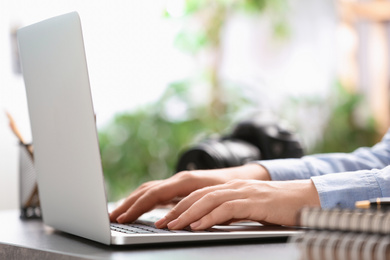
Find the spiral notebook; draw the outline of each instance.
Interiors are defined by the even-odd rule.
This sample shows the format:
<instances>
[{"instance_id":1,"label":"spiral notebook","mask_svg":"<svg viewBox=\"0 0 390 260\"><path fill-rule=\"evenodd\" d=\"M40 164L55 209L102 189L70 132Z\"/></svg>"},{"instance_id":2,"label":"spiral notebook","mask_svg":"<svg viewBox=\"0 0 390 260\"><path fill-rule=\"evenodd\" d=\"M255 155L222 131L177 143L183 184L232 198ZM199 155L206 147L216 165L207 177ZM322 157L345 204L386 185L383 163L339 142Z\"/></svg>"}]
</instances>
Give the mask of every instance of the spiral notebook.
<instances>
[{"instance_id":1,"label":"spiral notebook","mask_svg":"<svg viewBox=\"0 0 390 260\"><path fill-rule=\"evenodd\" d=\"M290 242L295 244L300 250L302 255L302 259L337 259L341 260L370 259L390 259L390 212L378 210L346 209L341 209L337 208L331 209L309 208L302 209L298 218L298 224L307 228L307 232L295 237L291 238Z\"/></svg>"}]
</instances>

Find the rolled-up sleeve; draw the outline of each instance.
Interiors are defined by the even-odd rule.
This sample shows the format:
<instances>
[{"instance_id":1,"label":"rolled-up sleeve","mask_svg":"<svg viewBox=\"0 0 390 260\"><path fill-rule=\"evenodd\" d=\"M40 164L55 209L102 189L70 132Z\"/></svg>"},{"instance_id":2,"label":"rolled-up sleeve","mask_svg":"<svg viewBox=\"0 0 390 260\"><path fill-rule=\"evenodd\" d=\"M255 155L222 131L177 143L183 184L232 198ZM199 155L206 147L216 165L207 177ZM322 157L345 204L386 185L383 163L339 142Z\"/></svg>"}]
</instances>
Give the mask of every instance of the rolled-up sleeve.
<instances>
[{"instance_id":1,"label":"rolled-up sleeve","mask_svg":"<svg viewBox=\"0 0 390 260\"><path fill-rule=\"evenodd\" d=\"M281 159L260 161L256 162L267 168L272 180L312 179L318 191L322 208L328 208L337 206L344 207L354 207L354 202L358 200L362 200L379 197L390 196L390 165L390 135L390 129L380 142L371 148L360 148L351 153L340 153L322 154L306 156L299 159Z\"/></svg>"}]
</instances>

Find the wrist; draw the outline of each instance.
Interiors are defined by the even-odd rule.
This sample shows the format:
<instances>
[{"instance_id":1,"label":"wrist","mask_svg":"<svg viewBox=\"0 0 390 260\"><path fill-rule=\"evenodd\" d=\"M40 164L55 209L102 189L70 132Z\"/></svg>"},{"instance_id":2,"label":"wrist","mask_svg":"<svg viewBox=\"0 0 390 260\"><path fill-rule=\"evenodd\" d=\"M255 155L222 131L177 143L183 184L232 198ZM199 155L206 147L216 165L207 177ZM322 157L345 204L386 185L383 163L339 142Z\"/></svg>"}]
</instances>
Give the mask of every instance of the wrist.
<instances>
[{"instance_id":1,"label":"wrist","mask_svg":"<svg viewBox=\"0 0 390 260\"><path fill-rule=\"evenodd\" d=\"M269 173L267 169L262 165L258 163L254 162L250 163L249 163L242 166L242 169L244 173L244 175L248 177L247 179L259 180L264 181L271 181L271 178Z\"/></svg>"},{"instance_id":2,"label":"wrist","mask_svg":"<svg viewBox=\"0 0 390 260\"><path fill-rule=\"evenodd\" d=\"M304 195L304 200L302 197L302 201L304 201L304 205L301 206L318 207L322 206L321 205L318 192L312 180L310 179L306 180L301 180L296 182L302 182L303 185L300 188L300 193Z\"/></svg>"},{"instance_id":3,"label":"wrist","mask_svg":"<svg viewBox=\"0 0 390 260\"><path fill-rule=\"evenodd\" d=\"M313 206L317 206L320 207L321 205L320 198L316 187L313 181L310 178L310 183L311 189L310 187L311 192L310 197L311 195L312 200L311 202Z\"/></svg>"}]
</instances>

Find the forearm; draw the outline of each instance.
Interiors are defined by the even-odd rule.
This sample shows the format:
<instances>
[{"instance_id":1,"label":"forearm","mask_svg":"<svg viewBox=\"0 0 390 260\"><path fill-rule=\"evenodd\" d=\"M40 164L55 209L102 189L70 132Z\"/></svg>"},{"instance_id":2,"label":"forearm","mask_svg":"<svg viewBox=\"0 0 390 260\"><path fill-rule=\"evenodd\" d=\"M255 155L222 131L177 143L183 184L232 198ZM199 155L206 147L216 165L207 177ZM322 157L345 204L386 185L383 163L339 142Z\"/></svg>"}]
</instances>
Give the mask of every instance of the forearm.
<instances>
[{"instance_id":1,"label":"forearm","mask_svg":"<svg viewBox=\"0 0 390 260\"><path fill-rule=\"evenodd\" d=\"M261 180L265 181L267 180L271 180L270 176L266 168L256 163L251 164L247 164L240 166L227 168L207 170L199 170L177 173L180 174L189 175L187 174L193 175L202 180L208 179L210 185L222 184L232 180L238 180L236 179L247 180Z\"/></svg>"}]
</instances>

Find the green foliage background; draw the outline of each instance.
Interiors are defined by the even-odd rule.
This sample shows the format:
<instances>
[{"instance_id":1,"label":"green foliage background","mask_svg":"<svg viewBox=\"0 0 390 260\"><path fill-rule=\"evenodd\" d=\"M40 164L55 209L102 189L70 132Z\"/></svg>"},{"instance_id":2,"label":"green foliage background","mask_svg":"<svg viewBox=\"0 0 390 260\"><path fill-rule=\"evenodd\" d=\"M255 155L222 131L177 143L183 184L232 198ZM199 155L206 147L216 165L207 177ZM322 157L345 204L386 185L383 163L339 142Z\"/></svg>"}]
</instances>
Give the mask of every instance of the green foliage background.
<instances>
[{"instance_id":1,"label":"green foliage background","mask_svg":"<svg viewBox=\"0 0 390 260\"><path fill-rule=\"evenodd\" d=\"M350 152L360 147L371 146L378 142L381 137L377 131L374 119L370 112L362 113L362 111L368 111L370 110L366 101L366 97L359 93L353 93L349 92L341 85L337 83L335 90L326 100L324 105L328 107L330 112L329 118L322 134L322 137L311 150L310 153Z\"/></svg>"}]
</instances>

